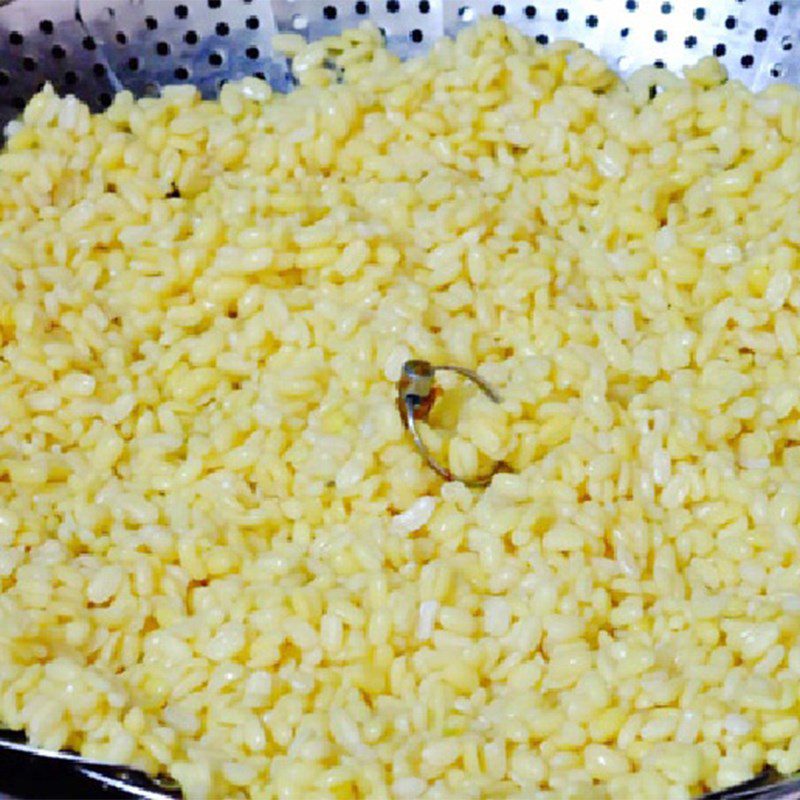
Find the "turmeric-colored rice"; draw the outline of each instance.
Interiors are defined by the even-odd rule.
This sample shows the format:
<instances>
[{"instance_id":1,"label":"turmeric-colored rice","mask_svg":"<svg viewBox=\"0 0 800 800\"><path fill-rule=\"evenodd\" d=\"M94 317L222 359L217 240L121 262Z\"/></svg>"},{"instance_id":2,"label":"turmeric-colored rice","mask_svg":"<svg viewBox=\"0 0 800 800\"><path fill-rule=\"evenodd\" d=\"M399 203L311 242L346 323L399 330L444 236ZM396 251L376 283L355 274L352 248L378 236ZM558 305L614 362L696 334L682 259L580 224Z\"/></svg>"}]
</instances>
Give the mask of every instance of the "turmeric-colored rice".
<instances>
[{"instance_id":1,"label":"turmeric-colored rice","mask_svg":"<svg viewBox=\"0 0 800 800\"><path fill-rule=\"evenodd\" d=\"M784 85L754 95L708 59L680 77L650 68L623 83L594 55L567 42L543 47L495 20L438 43L427 58L400 64L367 27L306 48L284 38L303 85L286 97L251 79L225 86L218 101L201 101L194 88L170 88L157 100L121 93L102 115L47 88L31 101L0 157L0 725L24 730L34 744L173 775L189 798L430 798L674 800L748 779L768 763L787 773L800 767L800 92ZM497 407L459 380L447 381L424 437L457 474L476 474L501 458L515 468L481 491L442 481L420 459L396 412L394 380L411 357L475 368L504 395ZM329 59L345 71L337 84Z\"/></svg>"}]
</instances>

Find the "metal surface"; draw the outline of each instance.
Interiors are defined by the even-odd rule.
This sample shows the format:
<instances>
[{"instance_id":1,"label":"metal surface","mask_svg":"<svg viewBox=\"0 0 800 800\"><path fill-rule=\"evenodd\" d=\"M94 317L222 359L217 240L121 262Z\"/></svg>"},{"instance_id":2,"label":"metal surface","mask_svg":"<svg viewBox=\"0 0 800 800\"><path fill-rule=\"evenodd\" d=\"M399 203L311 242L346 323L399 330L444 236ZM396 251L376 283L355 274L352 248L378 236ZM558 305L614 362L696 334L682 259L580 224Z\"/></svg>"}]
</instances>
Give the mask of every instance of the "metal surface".
<instances>
[{"instance_id":1,"label":"metal surface","mask_svg":"<svg viewBox=\"0 0 800 800\"><path fill-rule=\"evenodd\" d=\"M488 473L476 476L462 476L453 474L450 470L437 461L422 438L416 421L427 421L429 415L440 391L434 384L435 373L444 371L458 374L472 382L494 403L501 403L502 399L493 387L475 371L461 367L448 365L434 366L423 360L408 360L403 365L400 378L397 383L397 405L403 425L410 433L417 450L429 467L447 481L459 481L470 487L482 487L488 485L497 472L511 471L504 462L497 462Z\"/></svg>"},{"instance_id":2,"label":"metal surface","mask_svg":"<svg viewBox=\"0 0 800 800\"><path fill-rule=\"evenodd\" d=\"M252 75L264 77L282 91L291 86L290 65L274 53L269 42L274 32L295 32L314 39L370 20L385 32L388 47L403 57L424 53L436 38L453 34L482 15L494 14L543 42L558 38L574 38L601 54L624 75L653 62L676 71L704 55L717 54L733 76L756 90L780 80L800 83L800 0L540 0L536 2L477 0L209 0L11 0L0 5L0 125L15 117L29 98L47 80L60 92L72 92L98 110L109 104L115 90L127 87L137 94L155 93L164 84L192 82L207 96L213 96L222 81Z\"/></svg>"},{"instance_id":3,"label":"metal surface","mask_svg":"<svg viewBox=\"0 0 800 800\"><path fill-rule=\"evenodd\" d=\"M602 55L624 76L647 63L678 70L706 55L717 55L733 76L757 91L776 81L800 82L800 0L540 0L532 2L479 0L74 0L0 0L0 128L19 114L27 101L48 80L60 93L73 93L98 111L110 103L114 92L126 87L138 95L155 93L166 83L194 83L207 96L213 96L223 81L253 75L266 78L280 91L292 87L290 63L273 52L269 40L274 32L296 32L313 39L371 20L384 31L388 48L405 58L424 53L437 37L452 35L482 15L494 14L544 43L557 38L574 38ZM76 771L71 760L16 753L20 760L15 776L30 768L30 797L66 796L67 770ZM800 800L800 780L777 782L772 773L742 787L713 795L715 799L740 797ZM119 782L117 775L97 775L95 796L141 795L132 783ZM47 787L44 761L63 770ZM8 770L0 770L0 793L10 787ZM82 765L83 777L98 771L90 765ZM11 754L4 746L0 735L0 756ZM33 760L34 767L23 767L24 759Z\"/></svg>"},{"instance_id":4,"label":"metal surface","mask_svg":"<svg viewBox=\"0 0 800 800\"><path fill-rule=\"evenodd\" d=\"M19 733L0 730L0 800L57 798L61 800L86 800L90 798L105 798L119 800L179 800L180 792L173 782L150 777L135 769L85 759L72 752L45 751L27 744Z\"/></svg>"}]
</instances>

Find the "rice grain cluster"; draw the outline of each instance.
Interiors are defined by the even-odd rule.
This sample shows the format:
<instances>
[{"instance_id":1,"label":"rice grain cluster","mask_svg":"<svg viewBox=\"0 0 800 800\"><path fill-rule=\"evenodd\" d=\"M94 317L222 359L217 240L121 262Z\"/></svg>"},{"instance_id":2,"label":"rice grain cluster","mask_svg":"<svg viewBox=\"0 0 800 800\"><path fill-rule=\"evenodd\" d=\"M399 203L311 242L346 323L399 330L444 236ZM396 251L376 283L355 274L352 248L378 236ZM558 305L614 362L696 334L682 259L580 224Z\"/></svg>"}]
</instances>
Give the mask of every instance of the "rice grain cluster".
<instances>
[{"instance_id":1,"label":"rice grain cluster","mask_svg":"<svg viewBox=\"0 0 800 800\"><path fill-rule=\"evenodd\" d=\"M368 27L307 46L284 38L302 86L284 97L256 79L226 85L213 103L186 86L140 101L123 91L102 115L47 88L31 100L0 159L0 724L25 730L33 743L172 774L189 798L556 799L675 800L747 779L769 764L786 773L800 766L800 92L784 85L753 95L708 59L680 76L644 69L626 83L575 43L541 46L495 20L436 44L428 58L400 64ZM515 467L481 492L441 482L419 458L396 413L394 380L411 357L475 368L504 395L497 407L459 381L447 382L425 438L457 474L476 473L500 458Z\"/></svg>"}]
</instances>

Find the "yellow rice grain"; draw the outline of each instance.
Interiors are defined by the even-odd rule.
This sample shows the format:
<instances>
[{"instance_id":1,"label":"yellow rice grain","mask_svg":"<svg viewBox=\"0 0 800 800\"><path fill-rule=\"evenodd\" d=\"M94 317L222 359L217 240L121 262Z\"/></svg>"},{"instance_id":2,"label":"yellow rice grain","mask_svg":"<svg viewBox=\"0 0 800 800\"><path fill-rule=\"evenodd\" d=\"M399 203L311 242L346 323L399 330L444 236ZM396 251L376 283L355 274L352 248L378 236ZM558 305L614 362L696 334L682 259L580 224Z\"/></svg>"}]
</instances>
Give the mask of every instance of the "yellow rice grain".
<instances>
[{"instance_id":1,"label":"yellow rice grain","mask_svg":"<svg viewBox=\"0 0 800 800\"><path fill-rule=\"evenodd\" d=\"M565 42L543 47L493 20L435 45L428 57L400 65L368 27L307 46L293 36L276 42L292 54L301 87L282 97L254 78L225 86L216 102L186 86L140 101L123 91L102 115L46 88L31 100L0 158L0 724L25 731L33 743L172 774L188 797L331 798L676 798L745 780L769 763L785 773L800 768L799 700L800 309L800 92L782 85L754 95L706 59L680 76L644 69L623 83L594 55ZM476 367L505 397L498 407L449 377L425 437L455 471L478 471L500 458L515 467L481 492L442 482L421 462L396 414L393 383L409 357ZM345 83L333 81L330 58L345 69Z\"/></svg>"}]
</instances>

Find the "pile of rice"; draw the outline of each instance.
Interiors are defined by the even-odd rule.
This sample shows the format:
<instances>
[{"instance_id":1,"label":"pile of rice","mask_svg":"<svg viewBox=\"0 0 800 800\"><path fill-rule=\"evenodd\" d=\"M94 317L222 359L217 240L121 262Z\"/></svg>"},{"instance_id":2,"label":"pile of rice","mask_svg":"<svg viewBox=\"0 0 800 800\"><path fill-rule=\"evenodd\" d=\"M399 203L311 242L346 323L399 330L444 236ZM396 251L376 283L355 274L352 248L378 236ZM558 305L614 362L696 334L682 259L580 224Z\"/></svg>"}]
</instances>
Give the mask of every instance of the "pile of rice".
<instances>
[{"instance_id":1,"label":"pile of rice","mask_svg":"<svg viewBox=\"0 0 800 800\"><path fill-rule=\"evenodd\" d=\"M680 798L747 779L768 763L787 773L800 767L800 92L784 85L755 96L708 60L680 76L646 69L624 84L592 54L566 42L544 47L493 20L437 44L429 57L400 65L368 28L306 47L285 39L303 87L283 97L256 79L226 86L215 103L184 87L138 101L123 91L103 115L45 89L30 102L0 161L0 724L25 730L33 743L174 775L189 798ZM448 383L425 437L455 472L471 475L501 458L516 468L481 491L442 481L423 465L397 415L394 382L410 357L477 368L505 397L497 407L460 381Z\"/></svg>"}]
</instances>

